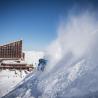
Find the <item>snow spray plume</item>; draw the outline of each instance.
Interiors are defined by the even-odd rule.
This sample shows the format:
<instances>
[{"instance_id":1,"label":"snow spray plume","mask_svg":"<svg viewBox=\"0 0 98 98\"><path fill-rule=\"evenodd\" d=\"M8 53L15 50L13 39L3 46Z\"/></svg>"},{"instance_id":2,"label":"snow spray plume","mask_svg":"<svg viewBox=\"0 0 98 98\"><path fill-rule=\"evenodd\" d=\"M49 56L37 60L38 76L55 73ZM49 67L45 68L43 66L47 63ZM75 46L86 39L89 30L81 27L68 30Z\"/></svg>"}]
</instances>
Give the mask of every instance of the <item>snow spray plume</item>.
<instances>
[{"instance_id":1,"label":"snow spray plume","mask_svg":"<svg viewBox=\"0 0 98 98\"><path fill-rule=\"evenodd\" d=\"M67 60L64 62L66 65L66 61L68 65L67 57L69 61L70 59L70 63L75 60L84 56L85 55L87 55L89 53L90 49L92 46L92 41L95 40L96 40L95 37L97 33L98 29L98 23L96 23L95 18L95 14L93 13L89 14L91 13L88 11L87 12L79 14L80 15L76 15L70 14L70 15L66 23L62 22L61 22L59 26L58 32L58 36L56 40L54 40L52 44L48 47L47 51L48 51L47 57L49 60L49 66L47 68L48 72L49 71L61 61L63 60L61 59Z\"/></svg>"}]
</instances>

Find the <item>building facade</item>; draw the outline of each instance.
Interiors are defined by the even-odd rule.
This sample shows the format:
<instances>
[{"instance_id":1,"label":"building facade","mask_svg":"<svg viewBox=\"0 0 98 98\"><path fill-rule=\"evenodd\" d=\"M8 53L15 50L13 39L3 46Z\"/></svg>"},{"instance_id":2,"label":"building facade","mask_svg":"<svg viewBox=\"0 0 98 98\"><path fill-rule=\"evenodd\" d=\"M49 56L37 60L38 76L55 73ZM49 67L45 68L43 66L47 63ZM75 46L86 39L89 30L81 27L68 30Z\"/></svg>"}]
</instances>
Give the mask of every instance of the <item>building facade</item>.
<instances>
[{"instance_id":1,"label":"building facade","mask_svg":"<svg viewBox=\"0 0 98 98\"><path fill-rule=\"evenodd\" d=\"M20 41L13 42L5 45L0 46L0 58L9 58L13 59L18 58L22 58L22 40L18 40Z\"/></svg>"},{"instance_id":2,"label":"building facade","mask_svg":"<svg viewBox=\"0 0 98 98\"><path fill-rule=\"evenodd\" d=\"M20 70L24 69L22 70L27 69L25 70L33 69L33 66L26 65L28 64L26 63L24 57L25 59L25 53L22 52L22 40L18 40L20 41L13 42L5 45L0 46L0 69L16 69Z\"/></svg>"}]
</instances>

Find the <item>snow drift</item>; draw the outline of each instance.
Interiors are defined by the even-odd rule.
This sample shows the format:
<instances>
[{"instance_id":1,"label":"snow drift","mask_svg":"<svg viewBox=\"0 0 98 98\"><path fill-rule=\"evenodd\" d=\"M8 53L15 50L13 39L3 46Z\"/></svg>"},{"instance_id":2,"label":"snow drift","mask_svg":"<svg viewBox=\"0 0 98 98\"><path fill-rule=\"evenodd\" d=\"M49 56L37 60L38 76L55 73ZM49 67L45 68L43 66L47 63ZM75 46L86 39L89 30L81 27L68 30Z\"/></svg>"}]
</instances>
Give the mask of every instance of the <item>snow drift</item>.
<instances>
[{"instance_id":1,"label":"snow drift","mask_svg":"<svg viewBox=\"0 0 98 98\"><path fill-rule=\"evenodd\" d=\"M98 98L98 51L98 23L96 22L96 18L94 14L95 13L91 13L87 12L86 13L82 13L76 16L76 15L71 16L68 20L67 24L66 25L63 21L60 25L58 36L56 40L51 44L47 50L46 58L50 61L49 62L44 72L37 72L37 71L25 78L19 86L18 86L12 91L2 98L5 98L52 98Z\"/></svg>"}]
</instances>

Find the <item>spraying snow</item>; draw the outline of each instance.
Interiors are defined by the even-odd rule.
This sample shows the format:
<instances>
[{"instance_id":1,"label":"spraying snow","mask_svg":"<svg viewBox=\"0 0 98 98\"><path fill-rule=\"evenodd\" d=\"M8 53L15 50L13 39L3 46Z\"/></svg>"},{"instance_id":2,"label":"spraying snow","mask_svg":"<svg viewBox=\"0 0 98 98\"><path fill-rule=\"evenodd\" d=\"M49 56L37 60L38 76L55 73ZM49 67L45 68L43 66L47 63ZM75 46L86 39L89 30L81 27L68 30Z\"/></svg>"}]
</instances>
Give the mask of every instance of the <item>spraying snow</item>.
<instances>
[{"instance_id":1,"label":"spraying snow","mask_svg":"<svg viewBox=\"0 0 98 98\"><path fill-rule=\"evenodd\" d=\"M86 14L82 14L78 16L71 16L69 21L67 25L63 23L61 23L58 31L59 32L58 37L49 47L48 50L48 56L50 56L50 64L51 62L50 66L51 64L53 65L48 67L53 67L54 64L54 66L56 65L57 67L56 63L57 63L63 59L67 60L67 57L69 61L70 60L74 58L75 59L80 58L85 55L89 52L92 46L92 41L96 39L93 38L95 38L97 31L98 25L97 25L92 17L94 16L88 13L84 13Z\"/></svg>"},{"instance_id":2,"label":"spraying snow","mask_svg":"<svg viewBox=\"0 0 98 98\"><path fill-rule=\"evenodd\" d=\"M33 75L32 73L29 77L31 78L26 78L24 82L21 84L14 90L2 98L32 98L30 97L39 98L88 98L88 97L92 98L92 95L94 98L98 98L98 59L97 61L98 55L98 42L97 44L98 38L98 31L97 33L98 24L95 20L95 16L87 12L87 13L82 14L75 16L71 16L67 24L61 23L60 25L58 37L49 47L47 50L46 58L50 61L49 62L44 72L35 72Z\"/></svg>"}]
</instances>

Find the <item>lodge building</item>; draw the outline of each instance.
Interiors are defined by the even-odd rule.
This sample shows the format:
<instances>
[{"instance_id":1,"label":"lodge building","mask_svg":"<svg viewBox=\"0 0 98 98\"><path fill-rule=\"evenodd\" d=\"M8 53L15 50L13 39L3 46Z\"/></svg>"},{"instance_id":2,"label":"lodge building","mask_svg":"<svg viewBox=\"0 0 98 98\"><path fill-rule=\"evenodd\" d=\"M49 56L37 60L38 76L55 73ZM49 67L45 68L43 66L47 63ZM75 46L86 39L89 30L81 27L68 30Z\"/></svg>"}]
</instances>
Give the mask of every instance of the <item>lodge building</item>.
<instances>
[{"instance_id":1,"label":"lodge building","mask_svg":"<svg viewBox=\"0 0 98 98\"><path fill-rule=\"evenodd\" d=\"M6 58L13 59L17 58L21 58L22 56L22 40L18 41L11 43L1 46L0 47L0 58L3 58L1 59Z\"/></svg>"},{"instance_id":2,"label":"lodge building","mask_svg":"<svg viewBox=\"0 0 98 98\"><path fill-rule=\"evenodd\" d=\"M24 60L25 59L25 55L22 51L22 40L18 40L20 41L13 42L5 45L0 46L0 69L26 69L33 68L33 66L28 66Z\"/></svg>"}]
</instances>

